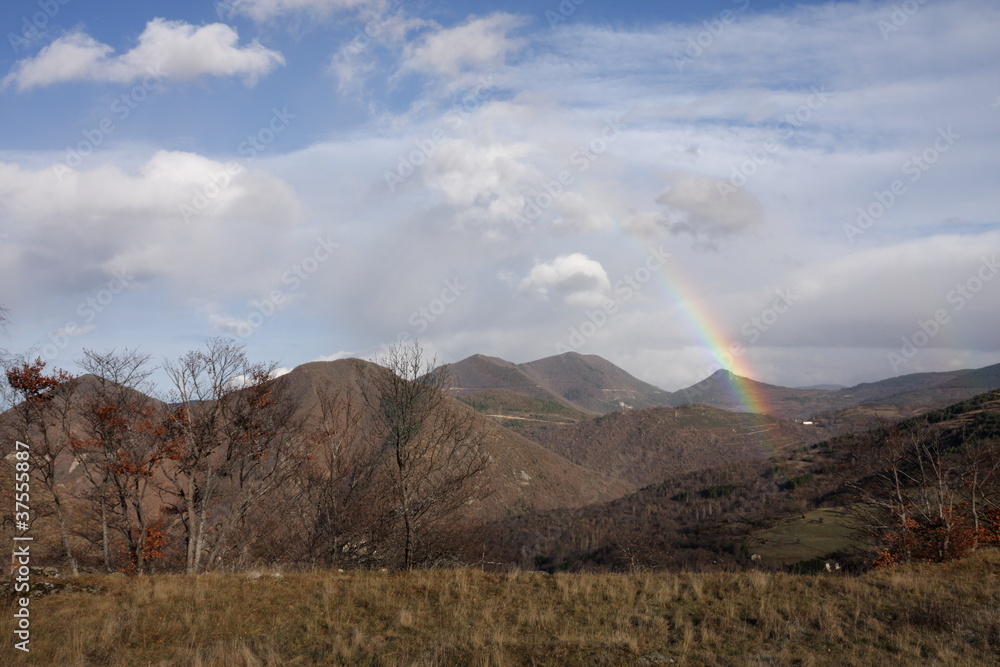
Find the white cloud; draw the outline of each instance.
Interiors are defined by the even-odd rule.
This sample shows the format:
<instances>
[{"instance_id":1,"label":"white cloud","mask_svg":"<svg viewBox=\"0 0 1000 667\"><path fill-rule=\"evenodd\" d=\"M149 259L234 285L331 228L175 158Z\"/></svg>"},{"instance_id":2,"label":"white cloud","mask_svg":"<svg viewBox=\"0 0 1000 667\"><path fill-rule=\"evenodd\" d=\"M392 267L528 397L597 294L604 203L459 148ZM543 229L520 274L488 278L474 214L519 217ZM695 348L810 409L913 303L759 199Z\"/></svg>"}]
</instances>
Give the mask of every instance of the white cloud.
<instances>
[{"instance_id":1,"label":"white cloud","mask_svg":"<svg viewBox=\"0 0 1000 667\"><path fill-rule=\"evenodd\" d=\"M117 216L141 214L155 218L182 219L181 205L189 205L198 208L198 219L218 219L238 215L264 220L278 208L279 215L297 216L295 197L287 185L265 172L247 170L239 165L227 164L193 153L161 150L157 152L133 175L112 164L103 164L92 169L72 169L61 164L50 169L26 170L16 164L0 163L0 212L26 224L62 224L68 220L79 219L95 222ZM193 201L199 192L212 194L202 203Z\"/></svg>"},{"instance_id":2,"label":"white cloud","mask_svg":"<svg viewBox=\"0 0 1000 667\"><path fill-rule=\"evenodd\" d=\"M134 49L114 57L112 47L98 42L83 32L73 32L59 38L41 50L35 57L18 61L3 81L4 86L15 84L21 90L74 81L129 83L151 76L155 78L191 79L206 75L240 77L248 85L254 85L258 78L269 73L285 61L281 54L266 48L255 40L246 46L238 46L239 37L235 29L220 22L199 27L183 22L156 18L148 22Z\"/></svg>"},{"instance_id":3,"label":"white cloud","mask_svg":"<svg viewBox=\"0 0 1000 667\"><path fill-rule=\"evenodd\" d=\"M679 171L670 173L671 185L655 200L666 208L667 215L658 216L654 213L644 213L633 216L624 222L624 226L630 231L650 235L658 228L677 234L688 234L701 243L711 247L720 238L747 233L760 227L764 220L764 209L758 199L743 188L737 188L726 181L686 172Z\"/></svg>"},{"instance_id":4,"label":"white cloud","mask_svg":"<svg viewBox=\"0 0 1000 667\"><path fill-rule=\"evenodd\" d=\"M244 281L243 289L255 289L264 278L256 266L267 266L276 249L272 234L287 234L300 215L297 197L287 184L264 171L243 169L233 175L232 167L200 155L180 152L159 151L132 173L110 163L87 169L56 171L52 168L33 170L0 161L0 214L15 241L3 245L13 256L0 267L2 282L14 281L19 271L29 270L42 283L68 290L77 289L89 281L99 287L106 273L126 268L141 280L163 278L183 284L213 285L223 291ZM203 205L186 223L181 207ZM215 194L196 201L198 195Z\"/></svg>"},{"instance_id":5,"label":"white cloud","mask_svg":"<svg viewBox=\"0 0 1000 667\"><path fill-rule=\"evenodd\" d=\"M509 37L508 33L523 25L526 21L521 17L503 13L496 13L483 18L473 19L453 28L441 29L424 37L415 45L408 48L404 63L404 69L448 76L454 76L471 71L480 71L499 68L505 64L507 56L521 47L524 42Z\"/></svg>"},{"instance_id":6,"label":"white cloud","mask_svg":"<svg viewBox=\"0 0 1000 667\"><path fill-rule=\"evenodd\" d=\"M27 165L47 164L52 155L7 155L0 170L0 285L19 285L5 298L19 328L28 320L39 336L60 327L78 301L79 284L101 287L106 269L141 267L132 301L117 304L135 335L155 346L205 332L208 313L191 307L192 295L218 304L210 325L223 332L247 316L247 299L262 299L323 228L349 249L305 283L296 303L262 327L252 343L304 361L333 350L366 351L406 330L453 360L480 351L522 362L550 354L586 316L574 307L596 308L623 276L634 275L646 255L622 231L670 251L669 286L654 277L580 351L613 358L628 349L623 367L673 389L702 379L713 356L684 312L691 302L748 349L744 361L755 377L780 384L872 380L892 374L885 356L942 307L952 320L915 358L910 369L940 370L938 352L969 366L997 361L997 276L958 312L946 295L978 270L980 251L1000 247L996 233L1000 194L988 177L995 172L999 12L992 2L928 2L886 41L876 23L892 13L885 3L838 3L745 13L680 70L674 60L705 27L697 23L570 21L551 31L542 20L524 30L473 18L453 28L414 23L400 9L383 12L384 26L368 41L329 44L341 90L359 91L374 120L358 125L355 114L326 114L305 132L328 140L289 154L265 156L252 165L274 171L243 173L188 226L181 222L175 208L222 164L191 153L162 154L140 169L131 155L99 168L96 155L62 184L42 184ZM349 41L383 3L236 1L241 17L345 20L338 30ZM81 32L38 78L83 80L124 58ZM898 177L908 190L852 245L842 228ZM915 183L900 171L904 162L931 145L939 127L951 126L963 137ZM422 332L414 330L410 316L439 296L443 280L458 277L470 290ZM608 119L625 112L622 133L591 161L573 159L592 150ZM464 109L454 104L470 83L487 73L497 92ZM195 107L163 135L202 141ZM792 289L795 305L772 322L775 289ZM409 160L414 170L390 193L384 175ZM110 321L89 336L102 346L123 329ZM553 201L545 191L565 169L573 180ZM523 235L510 218L528 210L541 203ZM733 173L746 175L745 190L724 189ZM75 135L79 128L53 126L54 137ZM306 221L291 228L301 196ZM301 36L271 31L271 38L297 41ZM718 243L719 253L693 252L695 248ZM331 63L324 51L308 70ZM941 222L953 217L967 222L961 229ZM389 85L358 86L378 76Z\"/></svg>"},{"instance_id":7,"label":"white cloud","mask_svg":"<svg viewBox=\"0 0 1000 667\"><path fill-rule=\"evenodd\" d=\"M322 362L333 361L344 359L348 359L353 357L352 353L348 351L339 351L329 355L323 355L313 360Z\"/></svg>"},{"instance_id":8,"label":"white cloud","mask_svg":"<svg viewBox=\"0 0 1000 667\"><path fill-rule=\"evenodd\" d=\"M556 214L560 216L553 223L555 233L578 233L602 231L607 230L613 227L613 222L607 211L576 192L569 191L563 193L555 202L554 207Z\"/></svg>"},{"instance_id":9,"label":"white cloud","mask_svg":"<svg viewBox=\"0 0 1000 667\"><path fill-rule=\"evenodd\" d=\"M1000 232L971 235L936 235L883 247L867 249L796 270L788 276L793 304L762 338L768 343L797 346L805 345L865 348L892 348L921 329L921 323L933 322L936 314L943 314L944 324L933 328L941 330L926 343L928 348L954 346L959 333L964 348L996 351L1000 346L994 332L1000 329L1000 311L994 305L1000 301L1000 276L995 249L1000 247Z\"/></svg>"},{"instance_id":10,"label":"white cloud","mask_svg":"<svg viewBox=\"0 0 1000 667\"><path fill-rule=\"evenodd\" d=\"M242 14L258 22L263 22L286 14L303 13L322 16L329 15L339 11L356 9L369 6L378 7L385 5L385 0L224 0L218 4L219 11L225 15Z\"/></svg>"},{"instance_id":11,"label":"white cloud","mask_svg":"<svg viewBox=\"0 0 1000 667\"><path fill-rule=\"evenodd\" d=\"M339 92L354 91L360 89L365 80L377 69L377 58L371 50L373 44L388 48L398 57L410 33L425 27L437 27L435 23L426 20L408 16L401 6L395 6L390 9L381 11L363 11L360 18L363 23L358 29L353 39L339 48L331 57L328 71L337 78Z\"/></svg>"},{"instance_id":12,"label":"white cloud","mask_svg":"<svg viewBox=\"0 0 1000 667\"><path fill-rule=\"evenodd\" d=\"M601 264L581 253L574 253L567 255L560 255L550 262L537 262L526 277L521 280L519 287L521 292L545 300L549 299L549 291L553 290L566 294L565 301L568 305L578 307L597 307L606 301L611 288L609 277Z\"/></svg>"},{"instance_id":13,"label":"white cloud","mask_svg":"<svg viewBox=\"0 0 1000 667\"><path fill-rule=\"evenodd\" d=\"M199 313L203 316L213 333L238 337L241 331L245 333L248 329L246 321L223 312L223 307L220 303L213 301L203 301L195 299L194 304Z\"/></svg>"},{"instance_id":14,"label":"white cloud","mask_svg":"<svg viewBox=\"0 0 1000 667\"><path fill-rule=\"evenodd\" d=\"M670 221L662 212L652 211L644 211L634 213L624 220L621 224L622 228L626 231L641 238L648 239L655 239L663 235L664 232L669 231Z\"/></svg>"}]
</instances>

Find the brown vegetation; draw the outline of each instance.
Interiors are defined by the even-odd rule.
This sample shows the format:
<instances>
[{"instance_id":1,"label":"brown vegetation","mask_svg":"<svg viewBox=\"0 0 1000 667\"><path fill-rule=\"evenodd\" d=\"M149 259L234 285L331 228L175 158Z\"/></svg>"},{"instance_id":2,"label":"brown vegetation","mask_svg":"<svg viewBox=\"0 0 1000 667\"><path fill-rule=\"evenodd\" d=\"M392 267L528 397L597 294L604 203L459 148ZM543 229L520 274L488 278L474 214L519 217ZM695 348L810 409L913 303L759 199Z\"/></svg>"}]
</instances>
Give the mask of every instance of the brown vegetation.
<instances>
[{"instance_id":1,"label":"brown vegetation","mask_svg":"<svg viewBox=\"0 0 1000 667\"><path fill-rule=\"evenodd\" d=\"M234 575L153 575L131 579L84 576L59 593L31 600L32 652L18 657L18 665L186 665L223 666L360 664L365 665L647 665L673 662L694 665L800 664L823 665L922 664L991 665L1000 650L1000 550L986 550L956 565L913 565L852 576L749 572L540 575L536 573L489 574L471 570L433 570L396 574L371 572ZM0 634L11 636L14 618L3 613Z\"/></svg>"},{"instance_id":2,"label":"brown vegetation","mask_svg":"<svg viewBox=\"0 0 1000 667\"><path fill-rule=\"evenodd\" d=\"M790 421L764 415L730 412L703 406L684 406L679 408L656 408L620 411L569 426L539 426L522 430L525 436L575 463L627 481L637 487L662 481L668 477L737 461L762 460L821 440L821 431Z\"/></svg>"}]
</instances>

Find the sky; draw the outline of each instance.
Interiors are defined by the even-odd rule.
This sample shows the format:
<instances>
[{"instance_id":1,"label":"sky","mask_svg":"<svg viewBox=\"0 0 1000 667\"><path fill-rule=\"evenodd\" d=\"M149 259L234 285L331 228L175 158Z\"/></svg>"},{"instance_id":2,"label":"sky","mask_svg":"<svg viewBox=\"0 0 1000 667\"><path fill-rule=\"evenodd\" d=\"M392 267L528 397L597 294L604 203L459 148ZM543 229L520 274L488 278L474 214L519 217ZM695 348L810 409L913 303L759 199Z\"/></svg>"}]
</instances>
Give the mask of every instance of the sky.
<instances>
[{"instance_id":1,"label":"sky","mask_svg":"<svg viewBox=\"0 0 1000 667\"><path fill-rule=\"evenodd\" d=\"M289 368L314 360L379 357L391 343L417 341L442 363L481 353L521 363L568 351L599 355L667 391L690 386L723 367L761 381L785 386L848 385L916 372L980 367L1000 362L1000 39L1000 8L991 0L805 3L723 0L705 2L296 0L150 1L12 0L0 6L0 295L9 321L0 346L72 371L83 350L138 349L159 361L176 358L215 336L234 337L256 359Z\"/></svg>"}]
</instances>

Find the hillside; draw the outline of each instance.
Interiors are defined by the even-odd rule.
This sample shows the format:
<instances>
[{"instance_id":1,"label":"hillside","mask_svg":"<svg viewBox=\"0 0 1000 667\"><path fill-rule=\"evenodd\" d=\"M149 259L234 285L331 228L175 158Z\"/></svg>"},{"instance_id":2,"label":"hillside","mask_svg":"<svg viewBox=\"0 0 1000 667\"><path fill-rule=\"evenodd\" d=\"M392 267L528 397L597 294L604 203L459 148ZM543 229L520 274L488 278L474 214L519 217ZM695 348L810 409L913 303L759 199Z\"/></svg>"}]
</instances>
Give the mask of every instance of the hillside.
<instances>
[{"instance_id":1,"label":"hillside","mask_svg":"<svg viewBox=\"0 0 1000 667\"><path fill-rule=\"evenodd\" d=\"M592 418L592 414L575 409L555 401L536 398L507 389L486 389L464 396L458 396L459 400L485 415L498 419L503 426L518 432L543 423L552 424L569 424Z\"/></svg>"},{"instance_id":2,"label":"hillside","mask_svg":"<svg viewBox=\"0 0 1000 667\"><path fill-rule=\"evenodd\" d=\"M627 491L627 485L575 464L503 427L494 420L477 413L456 399L450 399L450 409L471 413L486 434L485 447L492 460L487 481L495 493L481 505L485 515L500 516L522 507L550 508L573 507L614 498ZM355 359L325 362L314 362L297 367L279 379L288 389L288 400L293 401L300 415L309 420L317 419L319 391L339 391L351 396L358 406L363 403L359 381L359 371L371 363Z\"/></svg>"},{"instance_id":3,"label":"hillside","mask_svg":"<svg viewBox=\"0 0 1000 667\"><path fill-rule=\"evenodd\" d=\"M504 390L524 395L550 404L555 403L578 413L602 414L621 409L654 407L664 405L670 397L669 393L636 378L601 357L570 352L522 364L515 364L493 357L474 355L447 367L454 381L453 392L467 401L487 390ZM490 401L491 409L497 409L495 392L492 397L480 400ZM510 416L522 416L515 408Z\"/></svg>"},{"instance_id":4,"label":"hillside","mask_svg":"<svg viewBox=\"0 0 1000 667\"><path fill-rule=\"evenodd\" d=\"M620 411L569 426L543 426L526 429L524 435L554 452L580 465L629 482L637 487L659 482L668 477L731 462L765 459L822 439L822 430L770 416L732 412L699 405L674 408L655 408Z\"/></svg>"},{"instance_id":5,"label":"hillside","mask_svg":"<svg viewBox=\"0 0 1000 667\"><path fill-rule=\"evenodd\" d=\"M116 468L113 482L119 489L107 515L113 535L128 535L128 521L147 516L154 526L170 525L162 567L182 569L186 563L184 526L172 518L190 510L184 504L189 486L210 478L214 490L209 539L238 558L303 557L375 562L394 557L393 508L389 480L393 469L385 445L371 438L371 418L360 391L366 371L389 372L356 359L308 364L265 384L263 389L238 391L227 396L225 417L211 412L218 403L206 399L193 404L190 413L180 414L138 392L128 392L131 402L147 403L150 410L101 406L103 426L114 422L115 450L75 449L70 439L88 435L78 409L89 394L90 378L77 382L81 392L70 396L64 428L46 419L46 429L54 448L54 488L38 480L32 487L34 553L42 563L63 561L67 542L85 569L104 567L110 567L111 553L94 546L105 544L93 492L107 480L107 456L129 463ZM454 551L463 537L455 534L460 527L536 509L570 508L609 500L625 494L631 486L575 464L505 428L447 394L441 407L417 428L444 433L470 434L477 447L443 451L440 459L413 459L436 466L420 481L456 508L448 523L442 519L422 533L424 553ZM0 493L13 498L13 453L18 416L12 410L0 416L0 436L5 446ZM336 393L354 403L353 413L341 402L324 414L320 394ZM43 470L41 437L38 429L28 438L36 469ZM475 486L447 497L449 480L467 474ZM61 541L56 501L73 532ZM13 529L9 523L0 533L9 540ZM193 423L193 439L180 428ZM224 421L201 422L199 415Z\"/></svg>"},{"instance_id":6,"label":"hillside","mask_svg":"<svg viewBox=\"0 0 1000 667\"><path fill-rule=\"evenodd\" d=\"M576 509L529 513L495 522L488 530L495 551L524 567L540 567L550 570L704 567L712 562L732 567L749 565L749 554L760 549L771 563L789 565L825 557L842 550L848 556L856 542L845 521L829 508L853 502L847 492L852 483L865 479L872 469L856 468L853 463L858 453L872 452L872 443L879 442L880 431L849 434L777 452L770 458L746 457L660 477L658 481L608 503ZM1000 440L1000 391L992 391L902 423L903 429L926 420L941 434L947 456L954 457L959 443L971 439ZM612 414L599 419L604 423L665 409ZM587 439L566 440L554 442L553 447L580 447ZM601 448L583 446L581 456L594 461ZM948 459L947 468L961 478L961 461ZM739 415L697 406L706 416ZM585 424L559 429L539 429L554 432L580 430ZM617 461L605 455L611 467Z\"/></svg>"},{"instance_id":7,"label":"hillside","mask_svg":"<svg viewBox=\"0 0 1000 667\"><path fill-rule=\"evenodd\" d=\"M750 396L768 414L795 420L818 420L825 424L844 430L870 427L875 414L893 418L903 418L952 404L988 390L1000 388L1000 364L980 369L910 374L836 390L824 389L794 389L765 384L721 370L699 383L670 395L669 405L702 404L729 410L743 411L747 409L743 397Z\"/></svg>"},{"instance_id":8,"label":"hillside","mask_svg":"<svg viewBox=\"0 0 1000 667\"><path fill-rule=\"evenodd\" d=\"M747 411L746 397L750 397L768 414L789 419L807 419L818 411L825 411L832 401L836 401L838 392L816 389L792 389L758 382L720 369L704 380L670 395L670 404L675 406L697 404L735 411Z\"/></svg>"},{"instance_id":9,"label":"hillside","mask_svg":"<svg viewBox=\"0 0 1000 667\"><path fill-rule=\"evenodd\" d=\"M530 377L520 366L501 359L477 354L452 364L446 366L452 381L452 392L458 396L465 397L489 390L505 390L536 399L556 403L578 411L581 407L574 404L542 384L536 378Z\"/></svg>"},{"instance_id":10,"label":"hillside","mask_svg":"<svg viewBox=\"0 0 1000 667\"><path fill-rule=\"evenodd\" d=\"M581 355L573 351L520 365L527 374L559 395L589 411L603 413L624 409L637 409L662 406L669 400L670 393L636 378L610 362L596 355Z\"/></svg>"},{"instance_id":11,"label":"hillside","mask_svg":"<svg viewBox=\"0 0 1000 667\"><path fill-rule=\"evenodd\" d=\"M910 374L844 388L825 384L807 388L790 388L762 383L721 369L697 384L671 393L644 382L599 356L571 352L518 365L495 357L475 355L448 366L454 382L453 393L480 411L503 420L518 431L532 426L532 422L565 423L625 409L701 405L739 412L759 409L766 414L787 419L818 421L838 432L869 428L878 415L890 418L903 418L952 404L988 390L1000 388L1000 364L980 369Z\"/></svg>"},{"instance_id":12,"label":"hillside","mask_svg":"<svg viewBox=\"0 0 1000 667\"><path fill-rule=\"evenodd\" d=\"M859 386L858 393L866 396L879 396L860 405L818 414L815 419L833 432L843 433L862 430L873 427L879 419L896 420L909 418L929 411L943 408L966 400L983 392L1000 388L1000 364L980 369L950 373L932 373L903 376L882 382Z\"/></svg>"}]
</instances>

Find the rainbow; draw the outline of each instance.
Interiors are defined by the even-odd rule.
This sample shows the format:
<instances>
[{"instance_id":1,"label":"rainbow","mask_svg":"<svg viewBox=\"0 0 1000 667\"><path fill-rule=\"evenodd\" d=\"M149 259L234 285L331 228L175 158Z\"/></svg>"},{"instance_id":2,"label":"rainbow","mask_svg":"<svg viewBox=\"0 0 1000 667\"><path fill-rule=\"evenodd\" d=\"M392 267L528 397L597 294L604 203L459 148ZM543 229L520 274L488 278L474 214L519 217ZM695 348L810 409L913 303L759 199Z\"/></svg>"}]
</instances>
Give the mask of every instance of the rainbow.
<instances>
[{"instance_id":1,"label":"rainbow","mask_svg":"<svg viewBox=\"0 0 1000 667\"><path fill-rule=\"evenodd\" d=\"M650 267L652 275L657 277L684 318L689 328L711 355L715 364L730 372L729 392L746 413L770 414L765 397L753 383L746 380L752 375L747 363L747 351L741 342L732 341L705 306L697 290L681 273L678 269L666 262L654 262L661 265L655 270ZM649 248L640 243L647 255L652 256ZM692 396L690 401L697 403L697 397Z\"/></svg>"}]
</instances>

